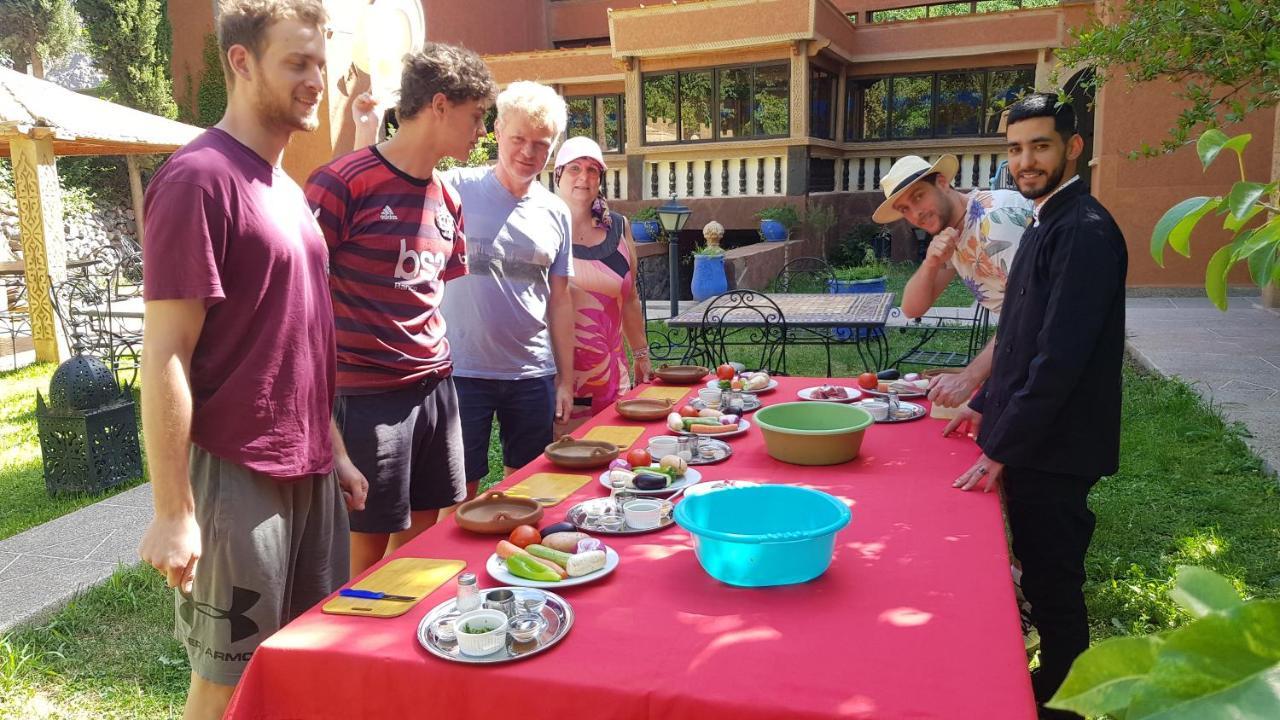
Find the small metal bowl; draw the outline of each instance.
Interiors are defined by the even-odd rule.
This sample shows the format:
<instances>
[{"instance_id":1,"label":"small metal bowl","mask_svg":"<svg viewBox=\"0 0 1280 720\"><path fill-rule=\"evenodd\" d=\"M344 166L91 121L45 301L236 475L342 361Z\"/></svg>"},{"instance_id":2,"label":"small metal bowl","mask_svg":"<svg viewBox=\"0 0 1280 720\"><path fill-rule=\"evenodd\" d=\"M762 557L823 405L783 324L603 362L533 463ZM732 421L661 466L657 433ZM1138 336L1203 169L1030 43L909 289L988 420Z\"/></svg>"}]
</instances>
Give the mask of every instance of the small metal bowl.
<instances>
[{"instance_id":1,"label":"small metal bowl","mask_svg":"<svg viewBox=\"0 0 1280 720\"><path fill-rule=\"evenodd\" d=\"M514 641L523 643L535 640L545 628L545 621L541 616L530 612L516 614L508 622L508 633Z\"/></svg>"}]
</instances>

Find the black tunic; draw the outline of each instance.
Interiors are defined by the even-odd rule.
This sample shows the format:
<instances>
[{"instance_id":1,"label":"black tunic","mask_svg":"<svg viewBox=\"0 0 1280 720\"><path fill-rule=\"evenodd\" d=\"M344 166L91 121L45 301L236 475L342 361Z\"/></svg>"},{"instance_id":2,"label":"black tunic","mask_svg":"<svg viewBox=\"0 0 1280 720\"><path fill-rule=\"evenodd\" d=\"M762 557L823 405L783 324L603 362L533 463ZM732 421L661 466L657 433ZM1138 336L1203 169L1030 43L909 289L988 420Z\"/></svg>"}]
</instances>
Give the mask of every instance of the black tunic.
<instances>
[{"instance_id":1,"label":"black tunic","mask_svg":"<svg viewBox=\"0 0 1280 720\"><path fill-rule=\"evenodd\" d=\"M1008 466L1097 478L1118 470L1127 251L1122 233L1106 209L1077 181L1063 188L1042 206L1038 225L1027 228L1009 274L991 376L970 405L984 416L977 442L987 456Z\"/></svg>"}]
</instances>

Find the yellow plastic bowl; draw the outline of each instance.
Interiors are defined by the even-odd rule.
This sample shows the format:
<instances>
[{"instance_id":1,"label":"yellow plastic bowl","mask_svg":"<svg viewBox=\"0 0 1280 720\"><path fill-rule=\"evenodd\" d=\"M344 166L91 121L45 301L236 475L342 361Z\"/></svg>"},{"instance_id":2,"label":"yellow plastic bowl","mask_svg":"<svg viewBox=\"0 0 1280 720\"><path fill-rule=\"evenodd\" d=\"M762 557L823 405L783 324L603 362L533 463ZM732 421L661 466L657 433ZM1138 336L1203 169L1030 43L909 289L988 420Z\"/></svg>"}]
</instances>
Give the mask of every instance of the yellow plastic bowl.
<instances>
[{"instance_id":1,"label":"yellow plastic bowl","mask_svg":"<svg viewBox=\"0 0 1280 720\"><path fill-rule=\"evenodd\" d=\"M853 405L831 403L793 402L768 406L758 411L754 418L764 438L768 454L778 460L797 465L832 465L847 462L855 458L859 452L865 431L874 421L869 412Z\"/></svg>"}]
</instances>

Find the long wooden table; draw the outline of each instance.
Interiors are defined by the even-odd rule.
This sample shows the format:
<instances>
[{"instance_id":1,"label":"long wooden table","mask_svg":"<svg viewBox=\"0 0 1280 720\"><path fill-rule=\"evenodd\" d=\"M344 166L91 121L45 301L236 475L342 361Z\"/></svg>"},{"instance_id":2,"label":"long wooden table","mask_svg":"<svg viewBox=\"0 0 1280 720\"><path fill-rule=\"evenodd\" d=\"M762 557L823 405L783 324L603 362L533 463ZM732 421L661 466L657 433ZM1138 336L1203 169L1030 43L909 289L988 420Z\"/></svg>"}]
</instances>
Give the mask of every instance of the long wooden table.
<instances>
[{"instance_id":1,"label":"long wooden table","mask_svg":"<svg viewBox=\"0 0 1280 720\"><path fill-rule=\"evenodd\" d=\"M559 645L531 659L494 666L463 665L435 658L419 646L414 633L423 615L455 592L449 582L400 619L327 616L313 608L267 641L255 654L228 713L228 718L536 718L789 719L880 718L1033 719L1035 714L997 495L954 490L950 483L979 453L970 439L941 437L942 421L925 420L870 427L857 460L837 467L805 467L782 464L767 455L757 429L731 441L735 454L725 463L700 467L706 479L742 479L807 485L825 490L852 505L852 523L839 534L833 564L823 576L803 585L755 589L729 587L708 577L695 558L691 536L677 526L653 534L606 540L623 558L616 572L593 584L561 590L576 614L576 625ZM473 535L446 521L402 548L396 555L465 560L484 588L498 585L483 569L497 538ZM559 521L574 503L608 493L594 478L569 500L548 510L544 523ZM782 377L777 391L761 396L766 404L795 400L797 390L826 380ZM509 483L552 467L541 458L518 472ZM628 424L610 409L586 426ZM663 434L660 422L646 426L646 436Z\"/></svg>"}]
</instances>

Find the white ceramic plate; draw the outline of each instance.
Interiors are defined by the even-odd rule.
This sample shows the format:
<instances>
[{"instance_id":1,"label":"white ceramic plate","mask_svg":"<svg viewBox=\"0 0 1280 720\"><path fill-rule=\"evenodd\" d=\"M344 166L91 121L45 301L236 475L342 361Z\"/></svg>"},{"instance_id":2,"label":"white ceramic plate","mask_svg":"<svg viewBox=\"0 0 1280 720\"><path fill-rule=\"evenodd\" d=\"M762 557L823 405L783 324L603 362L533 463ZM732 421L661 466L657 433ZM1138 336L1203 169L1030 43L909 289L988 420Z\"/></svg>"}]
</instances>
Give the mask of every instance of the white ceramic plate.
<instances>
[{"instance_id":1,"label":"white ceramic plate","mask_svg":"<svg viewBox=\"0 0 1280 720\"><path fill-rule=\"evenodd\" d=\"M592 582L606 576L614 571L618 566L620 559L618 555L613 549L606 546L606 564L604 568L589 574L574 578L567 578L557 582L538 581L519 577L511 573L506 567L505 561L495 553L491 555L486 563L486 572L494 579L506 585L551 589L574 586Z\"/></svg>"},{"instance_id":2,"label":"white ceramic plate","mask_svg":"<svg viewBox=\"0 0 1280 720\"><path fill-rule=\"evenodd\" d=\"M751 425L750 421L744 418L740 418L738 430L733 432L723 434L711 435L702 435L702 437L709 437L717 439L722 439L740 436L745 433L750 429ZM668 431L678 435L693 435L693 433L685 431L672 431L668 427Z\"/></svg>"},{"instance_id":3,"label":"white ceramic plate","mask_svg":"<svg viewBox=\"0 0 1280 720\"><path fill-rule=\"evenodd\" d=\"M834 386L843 388L850 396L844 398L834 399L820 398L812 395L824 386L815 386L802 389L797 392L797 396L803 400L810 401L827 402L846 403L855 401L861 397L862 391L856 388L849 386Z\"/></svg>"},{"instance_id":4,"label":"white ceramic plate","mask_svg":"<svg viewBox=\"0 0 1280 720\"><path fill-rule=\"evenodd\" d=\"M757 394L757 395L773 391L778 387L778 381L771 378L769 383L764 388L753 390L742 390L741 392L746 393ZM719 389L719 379L712 379L707 382L706 387L710 389Z\"/></svg>"},{"instance_id":5,"label":"white ceramic plate","mask_svg":"<svg viewBox=\"0 0 1280 720\"><path fill-rule=\"evenodd\" d=\"M751 487L759 485L759 483L751 481L718 480L699 484L689 487L684 493L685 497L700 495L707 493L734 487Z\"/></svg>"},{"instance_id":6,"label":"white ceramic plate","mask_svg":"<svg viewBox=\"0 0 1280 720\"><path fill-rule=\"evenodd\" d=\"M689 467L684 475L672 482L668 487L657 490L643 490L631 488L627 488L620 492L638 495L661 495L670 493L700 482L702 478L701 472ZM599 483L606 488L612 490L608 475L610 471L607 470L599 476Z\"/></svg>"}]
</instances>

